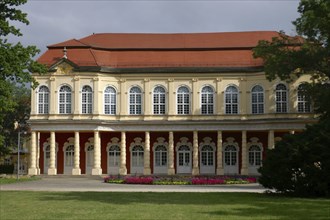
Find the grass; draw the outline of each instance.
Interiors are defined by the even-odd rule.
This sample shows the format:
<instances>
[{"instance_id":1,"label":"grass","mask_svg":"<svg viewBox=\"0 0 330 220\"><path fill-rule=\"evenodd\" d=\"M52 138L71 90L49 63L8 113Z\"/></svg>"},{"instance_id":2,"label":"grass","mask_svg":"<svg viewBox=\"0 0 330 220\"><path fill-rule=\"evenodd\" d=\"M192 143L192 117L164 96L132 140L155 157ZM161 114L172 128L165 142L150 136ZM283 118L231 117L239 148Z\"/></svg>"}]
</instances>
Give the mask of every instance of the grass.
<instances>
[{"instance_id":1,"label":"grass","mask_svg":"<svg viewBox=\"0 0 330 220\"><path fill-rule=\"evenodd\" d=\"M317 199L295 198L267 194L247 193L155 193L91 192L52 192L0 191L0 220L15 219L52 219L152 219L187 219L191 220L198 219L227 219L225 220L238 219L243 220L252 219L330 219L330 199Z\"/></svg>"},{"instance_id":2,"label":"grass","mask_svg":"<svg viewBox=\"0 0 330 220\"><path fill-rule=\"evenodd\" d=\"M18 182L22 182L38 180L42 179L40 177L32 176L33 177L25 176L20 176L18 180L17 180L16 176L6 176L8 177L4 177L0 178L0 185L6 184L10 184Z\"/></svg>"}]
</instances>

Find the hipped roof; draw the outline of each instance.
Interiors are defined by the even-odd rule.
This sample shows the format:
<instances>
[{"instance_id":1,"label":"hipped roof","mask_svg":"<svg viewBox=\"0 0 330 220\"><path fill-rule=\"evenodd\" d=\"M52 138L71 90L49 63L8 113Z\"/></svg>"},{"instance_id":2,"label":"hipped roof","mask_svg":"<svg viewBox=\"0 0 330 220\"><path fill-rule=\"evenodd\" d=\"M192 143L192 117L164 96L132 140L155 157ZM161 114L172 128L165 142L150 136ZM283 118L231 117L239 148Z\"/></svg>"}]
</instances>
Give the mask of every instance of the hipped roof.
<instances>
[{"instance_id":1,"label":"hipped roof","mask_svg":"<svg viewBox=\"0 0 330 220\"><path fill-rule=\"evenodd\" d=\"M164 68L168 67L172 68L181 67L223 67L227 68L236 67L260 67L263 63L261 59L254 59L252 55L252 49L257 45L260 40L270 40L274 37L280 36L278 32L270 31L257 31L253 32L237 32L215 33L195 33L173 34L121 34L109 33L93 34L78 40L74 39L69 40L48 46L48 50L37 60L41 63L51 66L63 58L64 54L64 48L66 48L67 59L79 67L93 67L124 68Z\"/></svg>"}]
</instances>

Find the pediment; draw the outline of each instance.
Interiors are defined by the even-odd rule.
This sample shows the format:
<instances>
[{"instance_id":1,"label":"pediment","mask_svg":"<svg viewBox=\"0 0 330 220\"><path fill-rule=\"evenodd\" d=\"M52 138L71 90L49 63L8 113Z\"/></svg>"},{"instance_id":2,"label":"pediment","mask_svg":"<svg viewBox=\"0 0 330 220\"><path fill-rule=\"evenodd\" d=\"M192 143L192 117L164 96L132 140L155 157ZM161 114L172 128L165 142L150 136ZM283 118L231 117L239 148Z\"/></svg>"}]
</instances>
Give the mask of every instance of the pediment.
<instances>
[{"instance_id":1,"label":"pediment","mask_svg":"<svg viewBox=\"0 0 330 220\"><path fill-rule=\"evenodd\" d=\"M77 65L75 64L71 61L65 58L63 58L51 66L49 70L53 72L57 75L68 75L74 72L75 69L77 69Z\"/></svg>"}]
</instances>

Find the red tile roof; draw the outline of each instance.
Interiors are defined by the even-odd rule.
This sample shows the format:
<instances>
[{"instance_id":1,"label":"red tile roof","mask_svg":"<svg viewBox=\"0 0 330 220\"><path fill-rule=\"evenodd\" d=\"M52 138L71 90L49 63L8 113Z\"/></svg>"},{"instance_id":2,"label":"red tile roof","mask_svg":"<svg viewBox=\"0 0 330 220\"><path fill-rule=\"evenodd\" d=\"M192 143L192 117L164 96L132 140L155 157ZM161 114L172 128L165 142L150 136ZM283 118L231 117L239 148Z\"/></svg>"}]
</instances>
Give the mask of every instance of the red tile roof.
<instances>
[{"instance_id":1,"label":"red tile roof","mask_svg":"<svg viewBox=\"0 0 330 220\"><path fill-rule=\"evenodd\" d=\"M259 40L271 40L272 37L279 36L279 32L269 31L258 31L256 32L239 32L217 33L166 34L94 34L78 40L74 39L48 46L48 50L38 59L39 62L50 66L59 61L64 55L63 49L66 48L67 52L67 58L78 66L83 67L99 67L122 68L150 68L175 67L259 67L263 64L262 60L252 58L252 48L256 46Z\"/></svg>"}]
</instances>

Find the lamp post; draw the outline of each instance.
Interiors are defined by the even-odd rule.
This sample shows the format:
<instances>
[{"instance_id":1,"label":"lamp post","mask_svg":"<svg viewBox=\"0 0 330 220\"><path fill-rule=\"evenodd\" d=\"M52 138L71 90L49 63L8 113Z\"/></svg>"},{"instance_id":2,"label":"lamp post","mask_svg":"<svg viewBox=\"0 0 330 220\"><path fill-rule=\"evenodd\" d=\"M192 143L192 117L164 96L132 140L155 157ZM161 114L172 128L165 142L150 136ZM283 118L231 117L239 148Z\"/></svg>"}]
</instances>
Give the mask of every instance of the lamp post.
<instances>
[{"instance_id":1,"label":"lamp post","mask_svg":"<svg viewBox=\"0 0 330 220\"><path fill-rule=\"evenodd\" d=\"M17 150L17 180L19 179L20 167L20 130L19 130L20 126L18 122L16 120L14 123L14 127L16 131L17 129L18 133L18 137Z\"/></svg>"}]
</instances>

